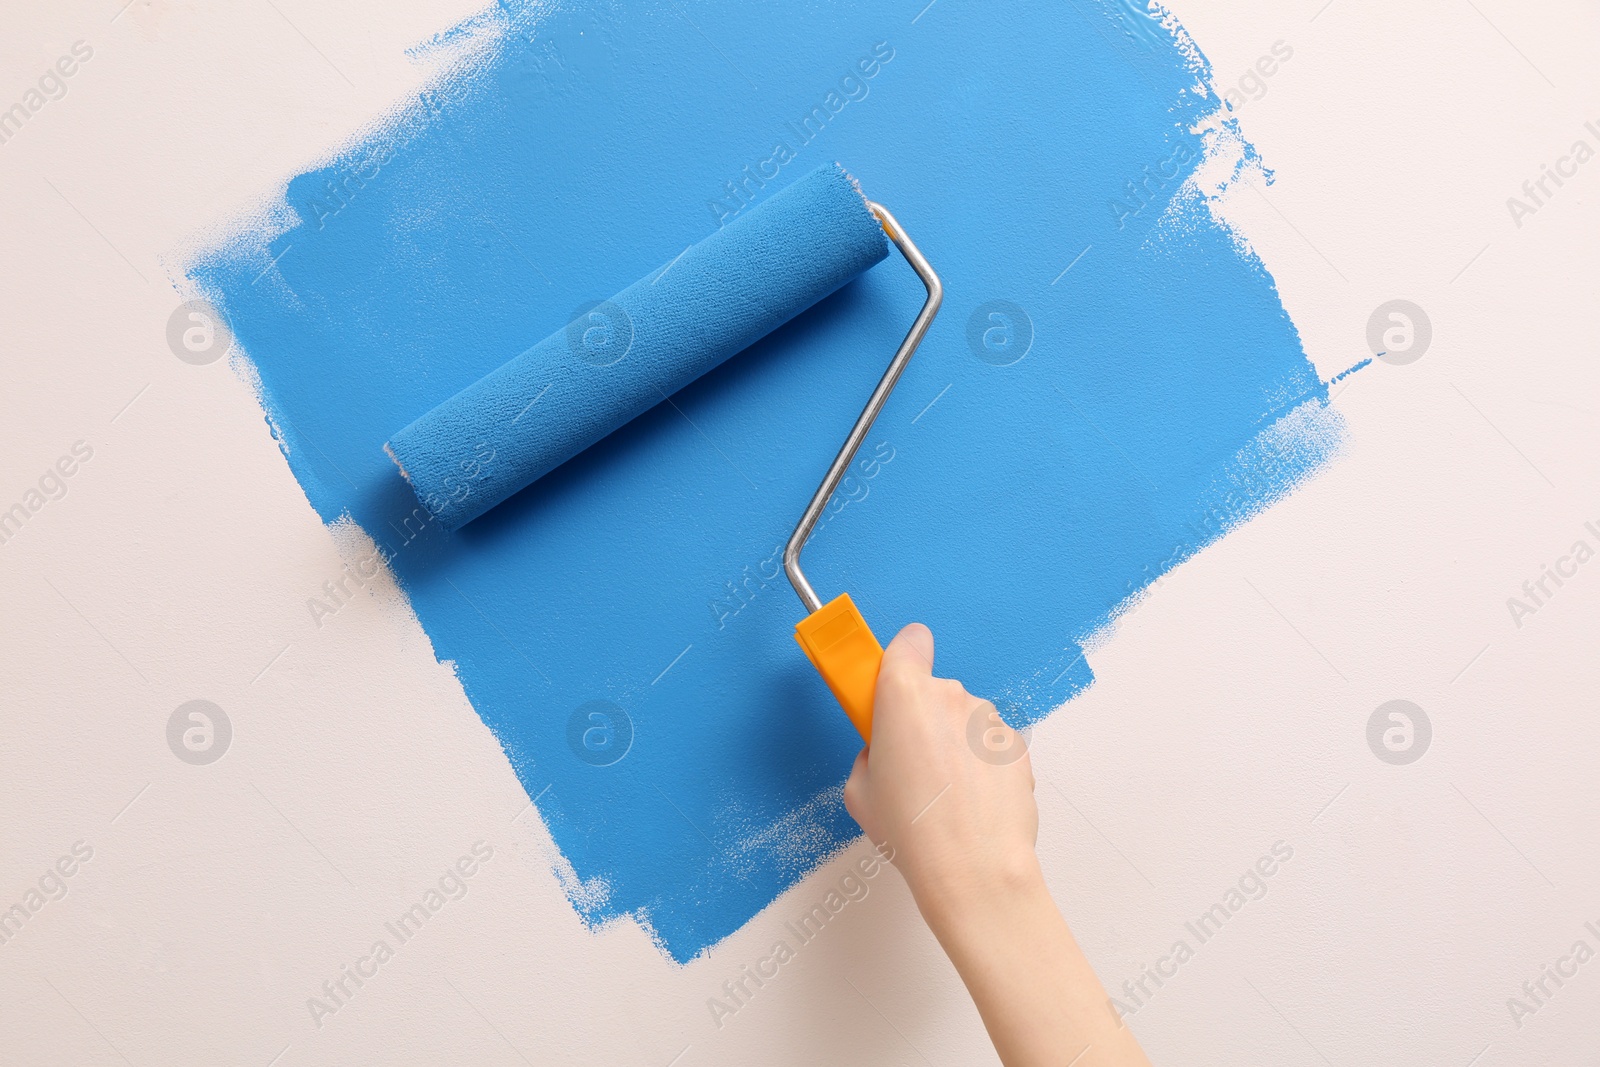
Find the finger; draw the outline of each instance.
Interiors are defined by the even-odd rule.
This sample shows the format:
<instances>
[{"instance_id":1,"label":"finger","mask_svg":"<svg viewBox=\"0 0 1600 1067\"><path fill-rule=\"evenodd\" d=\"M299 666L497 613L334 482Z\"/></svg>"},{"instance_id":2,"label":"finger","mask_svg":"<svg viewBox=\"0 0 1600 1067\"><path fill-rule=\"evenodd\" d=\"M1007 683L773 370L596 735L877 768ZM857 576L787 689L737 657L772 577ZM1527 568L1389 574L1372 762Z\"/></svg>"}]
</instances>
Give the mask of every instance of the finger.
<instances>
[{"instance_id":1,"label":"finger","mask_svg":"<svg viewBox=\"0 0 1600 1067\"><path fill-rule=\"evenodd\" d=\"M930 676L933 670L934 648L934 639L930 630L922 623L912 623L903 628L890 643L886 649L880 670L886 672L903 672L924 677Z\"/></svg>"},{"instance_id":2,"label":"finger","mask_svg":"<svg viewBox=\"0 0 1600 1067\"><path fill-rule=\"evenodd\" d=\"M864 823L863 794L866 787L867 761L867 751L864 747L855 760L843 791L843 800L848 813L865 829Z\"/></svg>"}]
</instances>

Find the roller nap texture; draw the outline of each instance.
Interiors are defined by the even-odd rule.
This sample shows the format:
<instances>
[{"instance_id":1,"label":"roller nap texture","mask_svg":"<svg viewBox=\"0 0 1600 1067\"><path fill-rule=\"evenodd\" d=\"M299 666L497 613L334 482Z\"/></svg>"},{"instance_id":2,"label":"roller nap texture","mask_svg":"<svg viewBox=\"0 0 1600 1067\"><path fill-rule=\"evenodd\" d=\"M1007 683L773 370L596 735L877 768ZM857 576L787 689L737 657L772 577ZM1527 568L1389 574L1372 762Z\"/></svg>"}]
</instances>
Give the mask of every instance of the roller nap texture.
<instances>
[{"instance_id":1,"label":"roller nap texture","mask_svg":"<svg viewBox=\"0 0 1600 1067\"><path fill-rule=\"evenodd\" d=\"M631 286L436 407L394 435L386 447L425 507L449 530L461 527L822 299L887 256L887 238L849 175L835 163L816 169L693 246L661 270Z\"/></svg>"}]
</instances>

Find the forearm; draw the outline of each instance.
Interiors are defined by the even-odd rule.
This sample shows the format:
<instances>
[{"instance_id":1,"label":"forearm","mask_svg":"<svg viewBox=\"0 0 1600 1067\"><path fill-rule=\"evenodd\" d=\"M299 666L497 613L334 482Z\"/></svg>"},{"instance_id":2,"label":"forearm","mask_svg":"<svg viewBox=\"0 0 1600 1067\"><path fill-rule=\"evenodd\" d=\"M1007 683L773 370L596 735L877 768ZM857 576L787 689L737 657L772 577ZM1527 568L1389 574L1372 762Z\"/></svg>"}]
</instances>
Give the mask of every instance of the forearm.
<instances>
[{"instance_id":1,"label":"forearm","mask_svg":"<svg viewBox=\"0 0 1600 1067\"><path fill-rule=\"evenodd\" d=\"M1008 1067L1146 1067L1148 1062L1127 1027L1112 1013L1107 996L1057 908L1036 866L1018 872L1005 887L992 886L959 899L918 901L919 907L968 988L1003 1063Z\"/></svg>"}]
</instances>

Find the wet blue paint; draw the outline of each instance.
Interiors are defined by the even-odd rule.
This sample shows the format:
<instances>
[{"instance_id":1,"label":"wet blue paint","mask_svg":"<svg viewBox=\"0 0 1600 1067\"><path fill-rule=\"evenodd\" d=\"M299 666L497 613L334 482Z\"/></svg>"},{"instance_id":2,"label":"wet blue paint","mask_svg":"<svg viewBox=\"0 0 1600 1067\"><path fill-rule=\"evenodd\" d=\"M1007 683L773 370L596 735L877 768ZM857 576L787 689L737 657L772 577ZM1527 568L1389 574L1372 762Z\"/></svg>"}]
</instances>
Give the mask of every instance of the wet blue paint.
<instances>
[{"instance_id":1,"label":"wet blue paint","mask_svg":"<svg viewBox=\"0 0 1600 1067\"><path fill-rule=\"evenodd\" d=\"M309 500L327 522L349 514L383 547L440 659L453 662L472 704L498 738L576 877L568 896L589 923L633 916L680 962L715 944L858 834L838 795L859 741L791 639L801 608L776 565L782 543L923 298L916 277L896 256L459 533L445 533L418 505L380 446L394 431L599 301L658 267L737 212L821 163L838 159L902 221L944 278L946 304L807 552L807 570L824 599L848 589L883 639L910 620L928 621L939 638L938 668L997 700L1014 723L1034 721L1092 680L1078 645L1142 587L1315 470L1338 440L1318 414L1327 400L1266 272L1194 199L1171 201L1203 149L1194 127L1218 102L1195 88L1209 73L1169 41L1157 48L1124 32L1115 0L993 5L917 0L868 13L839 0L784 6L684 0L669 6L582 4L542 16L506 4L498 52L424 97L329 167L293 179L286 199L302 220L285 232L247 233L191 271L222 309L260 377L265 407ZM609 766L581 744L596 700L620 707L632 723L631 748Z\"/></svg>"},{"instance_id":2,"label":"wet blue paint","mask_svg":"<svg viewBox=\"0 0 1600 1067\"><path fill-rule=\"evenodd\" d=\"M1333 376L1326 384L1330 386L1338 383L1347 377L1364 369L1373 363L1373 358L1369 357L1360 361L1343 371ZM1383 353L1377 354L1381 357Z\"/></svg>"}]
</instances>

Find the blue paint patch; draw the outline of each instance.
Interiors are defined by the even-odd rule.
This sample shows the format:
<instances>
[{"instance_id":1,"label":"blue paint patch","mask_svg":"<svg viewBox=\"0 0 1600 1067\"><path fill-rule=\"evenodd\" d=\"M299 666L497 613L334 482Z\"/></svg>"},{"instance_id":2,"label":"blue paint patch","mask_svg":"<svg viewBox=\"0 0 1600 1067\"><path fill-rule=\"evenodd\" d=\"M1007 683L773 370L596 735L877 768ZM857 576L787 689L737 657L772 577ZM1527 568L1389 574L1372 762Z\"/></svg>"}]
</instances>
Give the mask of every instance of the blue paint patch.
<instances>
[{"instance_id":1,"label":"blue paint patch","mask_svg":"<svg viewBox=\"0 0 1600 1067\"><path fill-rule=\"evenodd\" d=\"M1373 363L1373 357L1369 357L1359 361L1355 364L1331 378L1327 384L1330 386L1339 382L1345 378L1365 368ZM1377 353L1380 358L1385 353Z\"/></svg>"},{"instance_id":2,"label":"blue paint patch","mask_svg":"<svg viewBox=\"0 0 1600 1067\"><path fill-rule=\"evenodd\" d=\"M1187 39L1164 28L1159 49L1119 28L1125 3L901 4L868 12L839 0L784 6L684 0L659 6L586 3L543 14L510 2L497 9L498 43L327 166L290 181L286 198L300 221L279 232L249 231L190 272L222 310L258 375L269 419L310 502L327 523L348 515L383 548L440 660L453 662L470 701L497 736L570 867L569 897L588 923L638 919L674 960L685 961L724 938L859 833L839 798L858 740L790 636L802 609L779 572L776 553L923 299L917 279L896 256L459 533L447 534L419 506L381 447L397 429L814 166L837 158L903 222L945 280L946 304L807 552L807 570L824 599L848 589L883 639L917 619L939 634L939 670L996 699L1013 723L1033 722L1091 682L1081 644L1162 573L1293 487L1337 448L1340 430L1268 274L1186 181L1219 142L1207 67ZM631 747L613 763L602 750L625 731Z\"/></svg>"}]
</instances>

